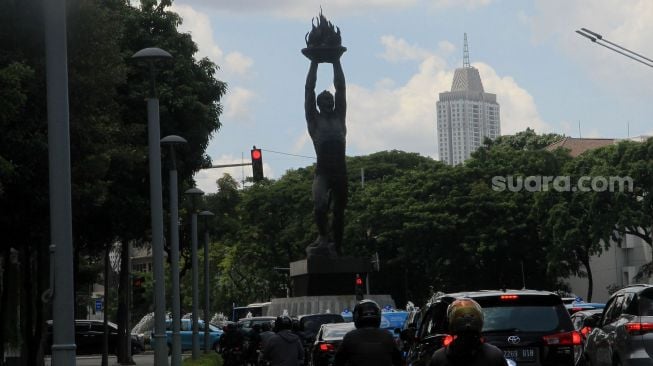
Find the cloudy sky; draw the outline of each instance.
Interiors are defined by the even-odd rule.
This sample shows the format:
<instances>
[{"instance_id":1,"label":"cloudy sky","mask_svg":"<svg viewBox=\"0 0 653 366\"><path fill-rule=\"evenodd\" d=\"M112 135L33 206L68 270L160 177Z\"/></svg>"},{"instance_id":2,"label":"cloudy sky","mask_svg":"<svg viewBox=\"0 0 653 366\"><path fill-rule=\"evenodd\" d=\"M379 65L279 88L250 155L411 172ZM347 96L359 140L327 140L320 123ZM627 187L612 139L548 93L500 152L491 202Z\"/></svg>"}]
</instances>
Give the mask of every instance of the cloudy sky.
<instances>
[{"instance_id":1,"label":"cloudy sky","mask_svg":"<svg viewBox=\"0 0 653 366\"><path fill-rule=\"evenodd\" d=\"M479 69L486 92L495 93L501 108L501 133L510 134L532 127L539 132L555 132L575 137L623 137L653 134L650 112L653 81L653 69L590 42L573 32L583 26L601 34L607 39L653 59L653 0L544 0L540 1L492 0L175 0L173 9L183 17L182 31L191 33L199 48L198 57L208 57L221 67L217 77L228 83L228 93L223 101L222 128L213 138L208 151L215 164L247 162L252 145L262 148L266 177L279 178L287 170L313 164L315 154L306 130L303 107L303 89L309 62L299 51L305 46L304 37L321 6L326 17L341 29L344 45L349 49L341 58L347 81L348 113L347 154L353 156L394 149L414 152L437 158L435 103L439 92L450 90L454 70L462 65L463 34L467 33L471 64ZM202 171L196 175L198 186L207 192L216 192L215 180L227 171L239 180L251 174L251 167ZM329 64L320 64L317 90L332 89L332 71Z\"/></svg>"}]
</instances>

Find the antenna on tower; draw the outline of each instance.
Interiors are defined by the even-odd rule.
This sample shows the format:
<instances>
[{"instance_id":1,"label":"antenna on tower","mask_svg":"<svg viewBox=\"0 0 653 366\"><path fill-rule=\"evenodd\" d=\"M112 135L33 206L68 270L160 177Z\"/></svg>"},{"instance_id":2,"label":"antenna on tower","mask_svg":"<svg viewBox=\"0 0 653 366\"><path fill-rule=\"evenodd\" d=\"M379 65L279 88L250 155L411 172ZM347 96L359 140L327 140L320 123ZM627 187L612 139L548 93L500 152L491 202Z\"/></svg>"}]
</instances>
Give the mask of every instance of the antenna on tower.
<instances>
[{"instance_id":1,"label":"antenna on tower","mask_svg":"<svg viewBox=\"0 0 653 366\"><path fill-rule=\"evenodd\" d=\"M470 68L469 56L469 52L468 47L467 36L465 32L464 34L464 40L463 59L463 68Z\"/></svg>"}]
</instances>

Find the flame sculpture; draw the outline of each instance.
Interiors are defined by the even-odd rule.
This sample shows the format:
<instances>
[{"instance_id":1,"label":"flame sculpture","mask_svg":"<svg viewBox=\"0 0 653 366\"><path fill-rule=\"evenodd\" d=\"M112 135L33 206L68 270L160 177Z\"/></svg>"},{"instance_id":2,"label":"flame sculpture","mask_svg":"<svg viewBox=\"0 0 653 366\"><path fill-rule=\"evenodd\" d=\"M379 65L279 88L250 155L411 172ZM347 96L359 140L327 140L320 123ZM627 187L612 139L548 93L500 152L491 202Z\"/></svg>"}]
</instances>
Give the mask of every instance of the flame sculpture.
<instances>
[{"instance_id":1,"label":"flame sculpture","mask_svg":"<svg viewBox=\"0 0 653 366\"><path fill-rule=\"evenodd\" d=\"M340 29L327 20L320 9L319 17L312 19L312 30L306 34L305 39L307 48L302 49L302 53L308 58L313 61L320 62L332 62L338 59L347 50L342 45Z\"/></svg>"}]
</instances>

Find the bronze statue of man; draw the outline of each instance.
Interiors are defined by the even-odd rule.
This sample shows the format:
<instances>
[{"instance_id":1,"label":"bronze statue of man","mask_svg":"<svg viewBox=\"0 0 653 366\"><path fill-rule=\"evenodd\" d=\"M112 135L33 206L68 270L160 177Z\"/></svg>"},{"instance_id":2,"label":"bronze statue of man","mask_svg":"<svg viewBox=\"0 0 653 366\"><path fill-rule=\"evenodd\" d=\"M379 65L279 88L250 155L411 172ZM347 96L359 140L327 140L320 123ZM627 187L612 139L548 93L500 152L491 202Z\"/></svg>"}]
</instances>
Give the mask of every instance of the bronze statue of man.
<instances>
[{"instance_id":1,"label":"bronze statue of man","mask_svg":"<svg viewBox=\"0 0 653 366\"><path fill-rule=\"evenodd\" d=\"M344 74L339 59L332 60L334 76L335 96L325 90L315 97L315 88L317 76L318 62L311 59L305 87L305 111L309 134L312 139L317 157L316 169L312 189L315 220L319 234L318 238L306 249L308 257L314 256L336 256L341 254L344 223L344 212L347 202L348 189L345 157L346 143L346 91ZM329 211L332 207L331 230L333 242L329 241Z\"/></svg>"}]
</instances>

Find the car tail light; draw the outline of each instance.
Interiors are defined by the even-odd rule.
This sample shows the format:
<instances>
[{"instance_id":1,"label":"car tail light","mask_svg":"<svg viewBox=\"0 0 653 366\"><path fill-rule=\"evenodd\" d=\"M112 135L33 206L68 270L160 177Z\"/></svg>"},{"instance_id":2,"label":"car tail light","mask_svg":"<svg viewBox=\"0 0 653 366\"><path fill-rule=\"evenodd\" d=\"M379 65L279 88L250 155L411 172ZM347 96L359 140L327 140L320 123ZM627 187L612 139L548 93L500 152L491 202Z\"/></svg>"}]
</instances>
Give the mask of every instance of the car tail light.
<instances>
[{"instance_id":1,"label":"car tail light","mask_svg":"<svg viewBox=\"0 0 653 366\"><path fill-rule=\"evenodd\" d=\"M580 329L580 333L584 336L586 336L590 333L592 328L587 326Z\"/></svg>"},{"instance_id":2,"label":"car tail light","mask_svg":"<svg viewBox=\"0 0 653 366\"><path fill-rule=\"evenodd\" d=\"M638 335L644 334L653 331L653 323L652 323L631 322L633 323L626 323L625 326L626 331L631 334Z\"/></svg>"},{"instance_id":3,"label":"car tail light","mask_svg":"<svg viewBox=\"0 0 653 366\"><path fill-rule=\"evenodd\" d=\"M501 295L500 298L500 300L504 301L515 300L516 300L520 297L517 295Z\"/></svg>"},{"instance_id":4,"label":"car tail light","mask_svg":"<svg viewBox=\"0 0 653 366\"><path fill-rule=\"evenodd\" d=\"M543 337L544 342L548 345L561 345L574 346L582 344L582 338L580 333L576 331L570 331L572 332L567 332L548 335Z\"/></svg>"},{"instance_id":5,"label":"car tail light","mask_svg":"<svg viewBox=\"0 0 653 366\"><path fill-rule=\"evenodd\" d=\"M335 349L334 345L329 343L321 343L319 346L319 350L323 352L325 352L334 351Z\"/></svg>"},{"instance_id":6,"label":"car tail light","mask_svg":"<svg viewBox=\"0 0 653 366\"><path fill-rule=\"evenodd\" d=\"M447 346L453 342L455 338L453 335L447 335L443 340L443 346Z\"/></svg>"}]
</instances>

